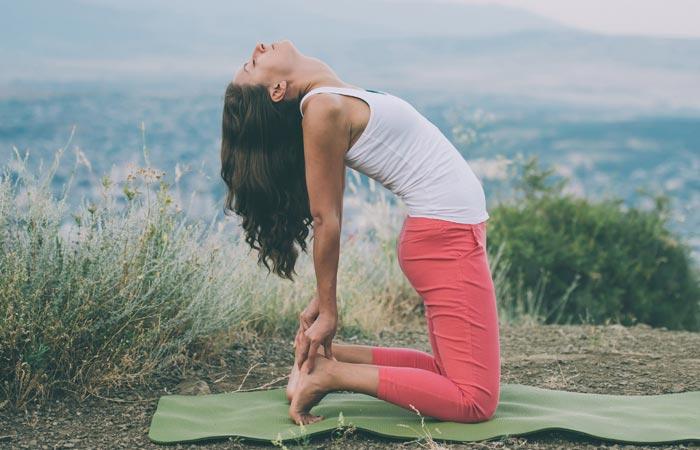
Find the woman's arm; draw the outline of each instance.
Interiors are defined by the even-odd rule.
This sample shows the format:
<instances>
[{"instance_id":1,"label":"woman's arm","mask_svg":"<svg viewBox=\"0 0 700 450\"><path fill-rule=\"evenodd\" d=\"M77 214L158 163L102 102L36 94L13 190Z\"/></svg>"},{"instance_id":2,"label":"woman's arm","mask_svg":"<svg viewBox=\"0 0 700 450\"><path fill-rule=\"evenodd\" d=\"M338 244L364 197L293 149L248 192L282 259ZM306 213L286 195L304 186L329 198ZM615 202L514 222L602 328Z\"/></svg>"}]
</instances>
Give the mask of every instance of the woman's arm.
<instances>
[{"instance_id":1,"label":"woman's arm","mask_svg":"<svg viewBox=\"0 0 700 450\"><path fill-rule=\"evenodd\" d=\"M309 338L308 346L304 345L300 351L299 368L309 355L309 372L313 369L315 356L320 345L324 346L325 356L332 358L332 340L335 334L337 322L337 301L336 292L341 230L345 168L344 157L347 146L346 138L349 134L349 122L339 100L333 96L317 95L311 98L302 121L304 142L305 170L310 210L313 220L313 255L319 303L319 316L311 327L304 332Z\"/></svg>"},{"instance_id":2,"label":"woman's arm","mask_svg":"<svg viewBox=\"0 0 700 450\"><path fill-rule=\"evenodd\" d=\"M317 283L317 293L319 300L319 314L332 314L337 315L337 272L339 261L340 233L340 224L334 220L320 219L318 224L314 218L313 251L313 255L315 272Z\"/></svg>"},{"instance_id":3,"label":"woman's arm","mask_svg":"<svg viewBox=\"0 0 700 450\"><path fill-rule=\"evenodd\" d=\"M336 292L341 230L345 171L344 155L347 148L348 122L340 101L332 96L316 95L310 99L302 122L307 186L311 214L313 218L313 254L320 313L337 313Z\"/></svg>"}]
</instances>

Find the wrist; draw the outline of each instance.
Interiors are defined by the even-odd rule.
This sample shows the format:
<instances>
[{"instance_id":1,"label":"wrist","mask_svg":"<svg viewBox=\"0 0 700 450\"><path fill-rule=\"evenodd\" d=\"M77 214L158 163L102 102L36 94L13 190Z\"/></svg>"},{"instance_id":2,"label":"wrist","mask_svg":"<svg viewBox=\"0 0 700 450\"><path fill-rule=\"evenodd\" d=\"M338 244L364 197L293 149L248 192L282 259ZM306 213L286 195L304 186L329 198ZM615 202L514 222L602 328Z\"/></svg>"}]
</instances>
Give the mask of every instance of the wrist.
<instances>
[{"instance_id":1,"label":"wrist","mask_svg":"<svg viewBox=\"0 0 700 450\"><path fill-rule=\"evenodd\" d=\"M319 315L325 315L323 316L330 315L337 315L337 308L335 304L330 305L322 306L319 309Z\"/></svg>"},{"instance_id":2,"label":"wrist","mask_svg":"<svg viewBox=\"0 0 700 450\"><path fill-rule=\"evenodd\" d=\"M336 298L334 294L330 294L328 295L319 297L318 306L318 311L322 313L337 312L337 302Z\"/></svg>"}]
</instances>

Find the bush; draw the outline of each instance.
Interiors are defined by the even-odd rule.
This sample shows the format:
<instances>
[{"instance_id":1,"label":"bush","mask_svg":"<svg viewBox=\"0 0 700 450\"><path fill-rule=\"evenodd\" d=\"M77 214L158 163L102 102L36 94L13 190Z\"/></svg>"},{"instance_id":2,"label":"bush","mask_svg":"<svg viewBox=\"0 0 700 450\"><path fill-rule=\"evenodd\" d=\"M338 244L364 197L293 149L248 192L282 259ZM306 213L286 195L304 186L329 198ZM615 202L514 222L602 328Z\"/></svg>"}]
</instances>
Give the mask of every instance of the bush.
<instances>
[{"instance_id":1,"label":"bush","mask_svg":"<svg viewBox=\"0 0 700 450\"><path fill-rule=\"evenodd\" d=\"M293 358L292 342L298 326L298 315L317 289L312 256L304 252L299 256L296 283L270 275L257 262L257 254L244 242L239 225L212 208L214 219L208 222L184 214L161 172L150 168L136 168L123 180L102 179L91 199L71 208L68 201L79 162L60 196L54 195L54 176L65 149L60 149L50 169L28 170L27 158L19 155L0 169L0 385L0 409L7 405L17 409L32 401L42 402L64 392L95 396L115 388L151 382L156 375L181 376L190 366L217 360L235 344L244 344L251 337L284 336L289 339L289 358ZM367 334L403 324L419 299L402 275L395 258L394 238L398 233L400 214L385 201L373 202L350 195L354 207L371 219L368 229L375 238L355 234L343 242L338 279L339 339L346 333ZM356 189L351 179L347 182L351 190Z\"/></svg>"},{"instance_id":2,"label":"bush","mask_svg":"<svg viewBox=\"0 0 700 450\"><path fill-rule=\"evenodd\" d=\"M533 157L516 168L516 191L519 195L513 201L501 204L490 211L489 244L497 247L503 245L506 260L510 262L507 277L513 285L519 283L530 289L538 289L544 275L548 281L548 294L543 300L548 323L564 321L571 323L615 321L625 325L641 322L654 326L664 326L670 329L700 330L700 287L697 273L692 264L689 247L667 228L669 200L663 196L656 197L656 207L650 211L624 207L622 200L614 199L594 202L562 193L568 180L552 181L552 170L539 169L537 158ZM564 305L562 298L569 298Z\"/></svg>"},{"instance_id":3,"label":"bush","mask_svg":"<svg viewBox=\"0 0 700 450\"><path fill-rule=\"evenodd\" d=\"M106 387L143 381L158 370L170 368L189 353L201 351L205 338L239 324L251 316L248 298L235 278L230 277L230 264L240 263L235 253L222 251L213 231L202 224L190 223L176 210L159 171L138 170L123 187L125 203L117 204L118 198L111 194L112 182L104 177L101 201L87 202L73 214L66 205L67 194L57 200L50 189L53 170L38 178L28 171L26 161L18 157L12 170L7 166L0 180L0 321L0 393L17 407L34 398L50 397L53 392L61 389L91 391L98 386Z\"/></svg>"}]
</instances>

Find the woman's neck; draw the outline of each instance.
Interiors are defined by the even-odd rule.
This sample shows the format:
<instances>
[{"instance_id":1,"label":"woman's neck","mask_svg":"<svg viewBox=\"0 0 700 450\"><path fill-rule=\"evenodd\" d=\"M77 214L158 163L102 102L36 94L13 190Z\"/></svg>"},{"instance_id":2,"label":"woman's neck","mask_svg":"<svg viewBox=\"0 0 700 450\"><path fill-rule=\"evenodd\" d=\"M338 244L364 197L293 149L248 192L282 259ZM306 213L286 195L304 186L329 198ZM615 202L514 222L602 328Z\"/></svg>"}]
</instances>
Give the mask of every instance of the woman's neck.
<instances>
[{"instance_id":1,"label":"woman's neck","mask_svg":"<svg viewBox=\"0 0 700 450\"><path fill-rule=\"evenodd\" d=\"M301 98L310 91L319 87L331 86L332 87L340 87L354 89L362 89L360 88L349 84L340 79L334 71L326 64L319 60L318 59L319 66L314 69L311 73L312 74L308 80L301 85L300 94L299 98Z\"/></svg>"}]
</instances>

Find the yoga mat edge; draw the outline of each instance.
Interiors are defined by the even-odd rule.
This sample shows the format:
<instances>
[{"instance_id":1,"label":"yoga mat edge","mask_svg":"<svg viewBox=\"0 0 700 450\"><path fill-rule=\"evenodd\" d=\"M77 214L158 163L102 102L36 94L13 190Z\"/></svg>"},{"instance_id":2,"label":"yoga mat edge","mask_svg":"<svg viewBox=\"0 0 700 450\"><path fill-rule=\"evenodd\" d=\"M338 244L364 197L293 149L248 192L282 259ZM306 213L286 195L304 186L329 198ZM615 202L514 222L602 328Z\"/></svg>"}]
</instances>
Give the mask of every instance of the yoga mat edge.
<instances>
[{"instance_id":1,"label":"yoga mat edge","mask_svg":"<svg viewBox=\"0 0 700 450\"><path fill-rule=\"evenodd\" d=\"M498 409L491 421L469 424L439 421L425 416L425 425L435 441L474 442L509 436L521 436L549 430L559 430L611 442L664 444L700 440L700 391L649 395L615 395L553 390L517 384L502 384ZM167 395L160 398L147 435L152 442L162 444L223 439L236 436L256 442L297 441L353 426L380 437L403 440L425 437L419 417L413 412L364 394L332 392L310 411L326 418L322 421L303 427L295 425L288 416L288 405L283 388L265 390L214 394L197 396ZM344 422L339 422L341 412Z\"/></svg>"}]
</instances>

